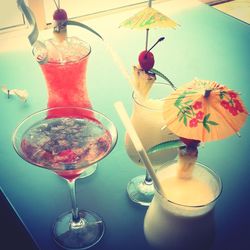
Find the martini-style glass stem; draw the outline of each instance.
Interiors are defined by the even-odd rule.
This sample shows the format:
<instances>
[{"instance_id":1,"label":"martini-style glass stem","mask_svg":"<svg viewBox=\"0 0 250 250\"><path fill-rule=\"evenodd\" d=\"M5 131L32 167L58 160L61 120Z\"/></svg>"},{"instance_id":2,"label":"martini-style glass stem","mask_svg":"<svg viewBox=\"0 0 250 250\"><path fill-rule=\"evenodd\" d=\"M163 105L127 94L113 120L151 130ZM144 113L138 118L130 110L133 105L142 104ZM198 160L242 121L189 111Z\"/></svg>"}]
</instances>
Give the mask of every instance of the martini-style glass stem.
<instances>
[{"instance_id":1,"label":"martini-style glass stem","mask_svg":"<svg viewBox=\"0 0 250 250\"><path fill-rule=\"evenodd\" d=\"M144 182L146 185L152 185L153 183L152 179L148 171L149 170L146 170L146 174Z\"/></svg>"},{"instance_id":2,"label":"martini-style glass stem","mask_svg":"<svg viewBox=\"0 0 250 250\"><path fill-rule=\"evenodd\" d=\"M71 180L73 181L67 181L68 185L69 185L70 195L72 207L72 218L73 222L78 223L80 219L79 212L77 205L76 198L76 189L75 180Z\"/></svg>"}]
</instances>

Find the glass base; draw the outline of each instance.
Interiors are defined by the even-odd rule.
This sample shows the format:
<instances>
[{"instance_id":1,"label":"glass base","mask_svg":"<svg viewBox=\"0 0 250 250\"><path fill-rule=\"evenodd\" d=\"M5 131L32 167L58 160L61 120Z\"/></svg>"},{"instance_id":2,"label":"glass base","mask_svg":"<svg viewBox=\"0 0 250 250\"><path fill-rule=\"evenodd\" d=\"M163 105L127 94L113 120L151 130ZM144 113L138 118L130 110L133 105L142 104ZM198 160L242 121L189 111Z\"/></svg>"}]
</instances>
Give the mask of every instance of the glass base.
<instances>
[{"instance_id":1,"label":"glass base","mask_svg":"<svg viewBox=\"0 0 250 250\"><path fill-rule=\"evenodd\" d=\"M145 181L145 175L141 175L131 179L127 186L127 192L130 198L133 202L138 203L144 206L149 206L153 198L155 191L154 187L153 182L150 184L146 184Z\"/></svg>"},{"instance_id":2,"label":"glass base","mask_svg":"<svg viewBox=\"0 0 250 250\"><path fill-rule=\"evenodd\" d=\"M80 220L77 224L72 222L72 213L70 212L65 213L58 217L53 227L53 238L57 244L66 249L85 249L89 248L98 243L101 239L104 233L105 229L104 223L101 217L100 217L95 213L91 211L81 210L79 212Z\"/></svg>"},{"instance_id":3,"label":"glass base","mask_svg":"<svg viewBox=\"0 0 250 250\"><path fill-rule=\"evenodd\" d=\"M97 163L96 163L92 165L87 168L78 178L79 180L79 178L83 178L87 177L91 175L96 171L97 167Z\"/></svg>"}]
</instances>

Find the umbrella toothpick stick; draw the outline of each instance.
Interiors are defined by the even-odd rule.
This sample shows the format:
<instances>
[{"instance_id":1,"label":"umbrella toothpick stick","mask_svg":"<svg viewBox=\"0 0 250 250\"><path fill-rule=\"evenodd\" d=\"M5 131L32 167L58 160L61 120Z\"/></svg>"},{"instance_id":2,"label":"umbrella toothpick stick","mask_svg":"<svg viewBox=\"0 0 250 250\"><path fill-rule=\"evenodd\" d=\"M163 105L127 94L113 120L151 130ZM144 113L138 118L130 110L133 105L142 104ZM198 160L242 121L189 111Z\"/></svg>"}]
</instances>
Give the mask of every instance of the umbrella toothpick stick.
<instances>
[{"instance_id":1,"label":"umbrella toothpick stick","mask_svg":"<svg viewBox=\"0 0 250 250\"><path fill-rule=\"evenodd\" d=\"M146 44L145 49L147 52L148 44L148 39L149 33L149 29L146 29ZM152 0L149 0L148 3L148 7L151 7L152 5Z\"/></svg>"},{"instance_id":2,"label":"umbrella toothpick stick","mask_svg":"<svg viewBox=\"0 0 250 250\"><path fill-rule=\"evenodd\" d=\"M164 192L162 187L155 173L151 162L139 138L136 131L133 126L125 109L123 103L120 101L114 104L115 107L126 130L130 137L130 138L134 145L141 159L148 171L153 181L155 186L159 192L164 196Z\"/></svg>"},{"instance_id":3,"label":"umbrella toothpick stick","mask_svg":"<svg viewBox=\"0 0 250 250\"><path fill-rule=\"evenodd\" d=\"M148 44L148 39L149 33L149 29L146 29L146 42L145 49L147 52Z\"/></svg>"}]
</instances>

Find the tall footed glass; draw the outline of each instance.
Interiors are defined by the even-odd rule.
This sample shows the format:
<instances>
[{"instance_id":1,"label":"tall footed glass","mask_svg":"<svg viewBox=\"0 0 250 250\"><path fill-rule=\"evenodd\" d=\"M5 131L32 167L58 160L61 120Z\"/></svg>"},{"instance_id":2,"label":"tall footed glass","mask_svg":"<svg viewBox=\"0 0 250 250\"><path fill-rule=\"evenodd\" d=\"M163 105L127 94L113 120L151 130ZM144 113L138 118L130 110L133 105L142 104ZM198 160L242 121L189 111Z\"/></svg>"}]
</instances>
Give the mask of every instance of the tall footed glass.
<instances>
[{"instance_id":1,"label":"tall footed glass","mask_svg":"<svg viewBox=\"0 0 250 250\"><path fill-rule=\"evenodd\" d=\"M48 95L47 108L60 107L72 107L93 108L88 94L86 77L88 60L91 53L91 47L87 42L83 41L76 37L65 37L62 41L54 38L46 40L42 43L40 42L36 43L33 49L34 56L40 64L41 69L46 82L47 94ZM80 176L85 177L91 174L96 170L97 164L94 164ZM58 110L56 115L60 116L60 110ZM55 116L55 110L53 110L53 116ZM51 116L49 112L47 116ZM77 112L76 110L70 112Z\"/></svg>"},{"instance_id":2,"label":"tall footed glass","mask_svg":"<svg viewBox=\"0 0 250 250\"><path fill-rule=\"evenodd\" d=\"M172 91L168 85L161 83L154 83L150 91L149 98L143 99L134 92L132 96L133 104L131 117L131 121L146 151L147 150L162 142L178 139L178 137L172 133L166 128L164 128L165 123L163 117L163 110L164 98ZM138 176L130 180L127 186L127 191L131 200L142 205L147 206L150 204L155 192L153 182L147 170L146 174ZM149 157L154 167L156 168L166 162L175 159L177 155L177 149L166 149L153 154L149 154ZM128 134L126 132L125 139L125 145L128 156L139 166L143 166L139 156Z\"/></svg>"},{"instance_id":3,"label":"tall footed glass","mask_svg":"<svg viewBox=\"0 0 250 250\"><path fill-rule=\"evenodd\" d=\"M75 188L75 182L83 172L87 170L89 166L99 161L109 154L115 146L117 139L117 131L112 121L102 114L94 110L75 107L58 107L39 111L29 116L18 125L13 134L12 140L14 148L19 156L35 166L45 168L52 171L67 181L69 187L72 206L72 210L65 213L58 217L53 226L53 239L62 247L66 249L86 249L94 245L99 242L103 235L105 230L104 223L101 217L92 211L79 210L77 206ZM47 115L52 113L52 118Z\"/></svg>"}]
</instances>

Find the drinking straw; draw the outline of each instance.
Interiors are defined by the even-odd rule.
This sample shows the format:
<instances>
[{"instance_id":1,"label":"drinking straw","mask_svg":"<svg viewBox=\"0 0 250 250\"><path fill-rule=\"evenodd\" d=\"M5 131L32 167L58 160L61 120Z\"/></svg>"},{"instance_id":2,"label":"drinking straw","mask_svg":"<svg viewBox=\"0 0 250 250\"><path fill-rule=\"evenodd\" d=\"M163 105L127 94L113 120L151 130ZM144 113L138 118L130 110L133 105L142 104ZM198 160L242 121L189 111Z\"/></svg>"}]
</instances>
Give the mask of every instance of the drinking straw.
<instances>
[{"instance_id":1,"label":"drinking straw","mask_svg":"<svg viewBox=\"0 0 250 250\"><path fill-rule=\"evenodd\" d=\"M124 64L119 56L109 43L106 41L105 40L104 44L109 53L110 53L111 57L116 65L119 69L122 74L128 81L131 85L134 90L134 85L133 81Z\"/></svg>"},{"instance_id":2,"label":"drinking straw","mask_svg":"<svg viewBox=\"0 0 250 250\"><path fill-rule=\"evenodd\" d=\"M17 5L18 7L22 12L26 18L29 24L29 25L33 27L32 31L29 35L28 38L31 45L33 45L37 40L39 33L36 21L33 13L29 7L24 3L24 0L17 0Z\"/></svg>"},{"instance_id":3,"label":"drinking straw","mask_svg":"<svg viewBox=\"0 0 250 250\"><path fill-rule=\"evenodd\" d=\"M152 163L151 162L134 128L126 111L122 102L118 101L114 103L115 108L119 115L121 120L135 147L135 148L148 171L155 185L157 190L164 196L164 192L162 187L153 169Z\"/></svg>"}]
</instances>

